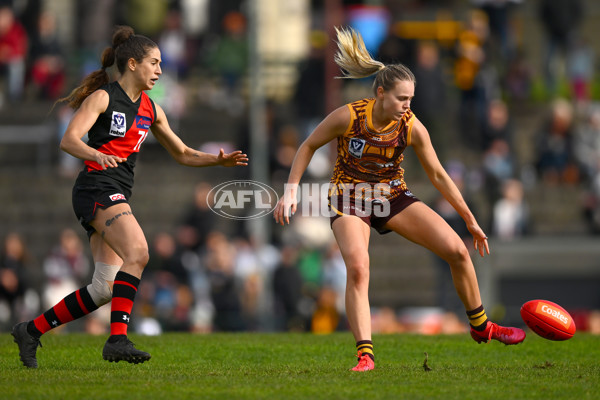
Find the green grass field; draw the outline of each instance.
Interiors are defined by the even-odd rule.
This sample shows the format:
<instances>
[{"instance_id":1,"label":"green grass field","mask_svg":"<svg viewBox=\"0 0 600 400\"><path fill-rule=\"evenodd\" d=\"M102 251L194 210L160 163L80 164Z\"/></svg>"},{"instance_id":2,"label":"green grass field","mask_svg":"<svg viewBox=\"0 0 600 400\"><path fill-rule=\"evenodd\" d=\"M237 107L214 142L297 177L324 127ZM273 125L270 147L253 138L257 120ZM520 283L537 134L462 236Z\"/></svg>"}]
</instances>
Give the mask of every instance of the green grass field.
<instances>
[{"instance_id":1,"label":"green grass field","mask_svg":"<svg viewBox=\"0 0 600 400\"><path fill-rule=\"evenodd\" d=\"M200 335L170 334L154 337L131 336L137 347L152 354L152 359L145 364L109 363L101 359L101 352L105 338L80 334L47 335L42 338L43 348L38 349L39 369L28 370L19 362L17 348L9 334L0 334L0 399L7 399L256 399L545 399L600 399L600 337L578 333L573 339L563 342L550 342L530 333L525 342L516 346L505 346L497 342L478 345L468 335L452 336L386 335L374 336L377 359L376 370L364 373L354 373L347 370L356 364L351 333L342 333L324 336L305 334L259 334L245 333ZM428 353L429 372L424 369L424 351Z\"/></svg>"}]
</instances>

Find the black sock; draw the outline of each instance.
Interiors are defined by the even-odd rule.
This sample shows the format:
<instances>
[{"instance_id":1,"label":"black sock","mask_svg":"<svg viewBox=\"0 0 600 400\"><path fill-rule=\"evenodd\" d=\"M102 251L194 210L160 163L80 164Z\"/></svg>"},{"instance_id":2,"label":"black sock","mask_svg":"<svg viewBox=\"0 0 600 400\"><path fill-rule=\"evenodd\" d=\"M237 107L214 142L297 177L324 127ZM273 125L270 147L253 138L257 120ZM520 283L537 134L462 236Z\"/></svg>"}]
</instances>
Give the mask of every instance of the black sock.
<instances>
[{"instance_id":1,"label":"black sock","mask_svg":"<svg viewBox=\"0 0 600 400\"><path fill-rule=\"evenodd\" d=\"M27 325L27 332L32 336L38 339L42 336L42 334L36 327L32 319Z\"/></svg>"}]
</instances>

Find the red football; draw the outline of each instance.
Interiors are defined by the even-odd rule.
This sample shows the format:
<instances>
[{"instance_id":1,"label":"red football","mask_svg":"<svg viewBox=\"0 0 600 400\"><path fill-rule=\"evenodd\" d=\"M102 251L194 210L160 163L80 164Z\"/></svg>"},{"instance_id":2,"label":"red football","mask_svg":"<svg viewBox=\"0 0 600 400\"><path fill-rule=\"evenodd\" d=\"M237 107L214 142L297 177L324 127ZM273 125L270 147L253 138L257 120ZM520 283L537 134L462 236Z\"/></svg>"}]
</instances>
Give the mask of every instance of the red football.
<instances>
[{"instance_id":1,"label":"red football","mask_svg":"<svg viewBox=\"0 0 600 400\"><path fill-rule=\"evenodd\" d=\"M520 312L522 319L530 329L543 338L556 341L560 341L570 339L575 334L576 328L575 324L570 314L563 308L557 304L546 300L538 300L529 301L522 305Z\"/></svg>"}]
</instances>

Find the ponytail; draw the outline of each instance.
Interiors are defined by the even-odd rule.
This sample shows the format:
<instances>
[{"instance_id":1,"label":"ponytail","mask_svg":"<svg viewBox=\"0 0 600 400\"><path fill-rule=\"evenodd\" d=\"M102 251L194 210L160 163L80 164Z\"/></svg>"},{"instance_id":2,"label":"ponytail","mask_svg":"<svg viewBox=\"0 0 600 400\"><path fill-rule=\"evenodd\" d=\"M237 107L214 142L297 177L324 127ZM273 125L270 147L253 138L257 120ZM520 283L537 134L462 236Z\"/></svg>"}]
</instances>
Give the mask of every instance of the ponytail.
<instances>
[{"instance_id":1,"label":"ponytail","mask_svg":"<svg viewBox=\"0 0 600 400\"><path fill-rule=\"evenodd\" d=\"M112 38L112 45L104 49L101 56L101 69L94 71L84 78L80 85L76 88L67 96L56 101L59 102L67 101L69 106L74 109L78 109L86 98L102 86L109 83L109 75L106 70L116 63L118 71L122 74L125 72L126 64L130 58L134 58L137 62L141 62L149 50L157 47L156 43L144 36L140 35L135 35L134 30L128 26L117 26Z\"/></svg>"},{"instance_id":2,"label":"ponytail","mask_svg":"<svg viewBox=\"0 0 600 400\"><path fill-rule=\"evenodd\" d=\"M351 28L347 29L339 29L335 27L337 37L338 51L334 59L336 63L342 70L343 78L359 79L367 77L376 73L385 68L384 64L373 59L367 50L363 40L361 36Z\"/></svg>"},{"instance_id":3,"label":"ponytail","mask_svg":"<svg viewBox=\"0 0 600 400\"><path fill-rule=\"evenodd\" d=\"M416 84L416 80L411 70L402 64L396 64L386 65L379 61L373 59L367 50L361 35L351 28L345 29L336 29L338 50L334 59L336 63L342 70L342 76L337 78L361 79L376 74L373 85L374 93L379 85L386 90L390 90L394 85L397 80L402 81L411 81Z\"/></svg>"}]
</instances>

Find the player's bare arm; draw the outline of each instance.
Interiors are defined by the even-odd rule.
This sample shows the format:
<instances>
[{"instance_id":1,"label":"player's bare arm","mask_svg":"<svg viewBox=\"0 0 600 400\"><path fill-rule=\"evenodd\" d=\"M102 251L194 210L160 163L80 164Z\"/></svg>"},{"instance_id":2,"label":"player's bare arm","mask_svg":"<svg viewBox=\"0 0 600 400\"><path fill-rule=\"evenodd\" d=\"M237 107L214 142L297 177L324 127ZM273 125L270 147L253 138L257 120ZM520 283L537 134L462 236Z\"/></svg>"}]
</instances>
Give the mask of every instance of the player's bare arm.
<instances>
[{"instance_id":1,"label":"player's bare arm","mask_svg":"<svg viewBox=\"0 0 600 400\"><path fill-rule=\"evenodd\" d=\"M239 150L226 154L222 148L218 155L206 153L188 147L173 131L170 127L164 110L156 103L156 118L152 128L152 132L159 142L179 164L195 167L217 166L218 165L229 167L248 165L248 156Z\"/></svg>"},{"instance_id":2,"label":"player's bare arm","mask_svg":"<svg viewBox=\"0 0 600 400\"><path fill-rule=\"evenodd\" d=\"M108 93L103 90L98 90L93 93L82 103L81 107L77 110L69 124L59 146L62 150L75 157L84 160L94 161L104 168L111 167L116 167L118 163L126 161L126 159L112 155L105 154L89 146L82 141L82 137L86 134L96 121L99 115L105 111L108 106L109 98Z\"/></svg>"},{"instance_id":3,"label":"player's bare arm","mask_svg":"<svg viewBox=\"0 0 600 400\"><path fill-rule=\"evenodd\" d=\"M297 152L292 165L285 192L276 206L273 214L276 222L284 226L284 222L289 223L289 216L295 213L297 206L296 195L297 191L297 187L303 174L310 162L316 150L338 137L343 135L347 128L350 122L350 111L347 106L342 106L332 112L323 120L300 146Z\"/></svg>"},{"instance_id":4,"label":"player's bare arm","mask_svg":"<svg viewBox=\"0 0 600 400\"><path fill-rule=\"evenodd\" d=\"M489 245L487 241L487 237L478 224L460 192L441 164L431 142L430 137L426 128L419 120L415 118L411 135L411 144L420 162L434 186L455 209L464 220L470 233L474 236L474 247L479 251L480 255L489 254Z\"/></svg>"}]
</instances>

